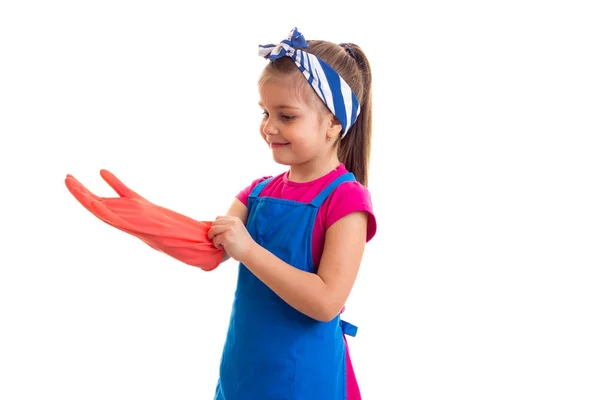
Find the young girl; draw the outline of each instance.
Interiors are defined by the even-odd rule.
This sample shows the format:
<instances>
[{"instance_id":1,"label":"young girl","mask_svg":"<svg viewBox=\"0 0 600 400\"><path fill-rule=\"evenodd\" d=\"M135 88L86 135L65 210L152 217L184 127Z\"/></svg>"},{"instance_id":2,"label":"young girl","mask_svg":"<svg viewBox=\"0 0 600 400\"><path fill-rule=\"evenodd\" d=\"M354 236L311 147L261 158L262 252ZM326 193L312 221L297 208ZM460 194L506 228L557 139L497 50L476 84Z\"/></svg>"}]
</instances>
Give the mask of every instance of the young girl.
<instances>
[{"instance_id":1,"label":"young girl","mask_svg":"<svg viewBox=\"0 0 600 400\"><path fill-rule=\"evenodd\" d=\"M360 397L345 343L344 333L353 335L356 328L340 319L340 313L356 278L365 245L374 235L376 227L369 194L366 188L371 130L371 76L368 61L359 46L348 44L338 45L323 41L306 41L295 28L286 40L277 45L260 46L260 55L271 59L259 80L260 104L264 114L260 129L261 136L272 150L274 161L289 166L289 171L275 177L258 179L239 193L226 216L216 218L207 236L229 256L240 262L237 288L222 359L215 399L302 399L311 400L356 399Z\"/></svg>"},{"instance_id":2,"label":"young girl","mask_svg":"<svg viewBox=\"0 0 600 400\"><path fill-rule=\"evenodd\" d=\"M65 179L68 189L86 208L105 222L139 238L152 247L188 264L211 270L230 257L239 262L238 281L215 394L215 400L308 400L361 399L346 345L345 334L354 335L357 328L339 318L357 275L365 245L375 234L376 224L369 193L366 189L371 131L371 74L368 61L360 48L352 44L339 45L324 41L306 41L296 28L279 45L259 46L259 54L270 60L259 80L260 105L264 114L260 129L261 136L271 149L275 162L289 166L289 170L277 176L258 179L237 195L227 214L209 222L199 222L151 203L128 188L113 175L103 169L102 176L119 194L120 198L101 198L91 193L70 175Z\"/></svg>"}]
</instances>

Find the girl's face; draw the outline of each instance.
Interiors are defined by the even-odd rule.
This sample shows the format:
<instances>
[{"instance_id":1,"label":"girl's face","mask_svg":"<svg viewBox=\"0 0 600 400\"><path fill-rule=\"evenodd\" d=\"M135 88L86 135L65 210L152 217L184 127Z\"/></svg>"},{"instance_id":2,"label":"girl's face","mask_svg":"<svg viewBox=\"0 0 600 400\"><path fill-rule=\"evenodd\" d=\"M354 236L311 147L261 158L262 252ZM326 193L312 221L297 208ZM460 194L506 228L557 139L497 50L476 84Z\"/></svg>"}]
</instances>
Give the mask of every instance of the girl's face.
<instances>
[{"instance_id":1,"label":"girl's face","mask_svg":"<svg viewBox=\"0 0 600 400\"><path fill-rule=\"evenodd\" d=\"M273 158L277 163L293 166L330 161L334 142L342 127L335 118L309 86L305 87L299 87L299 79L291 75L273 76L262 84L259 90L260 96L259 104L263 111L263 117L260 127L260 132L263 138L272 150Z\"/></svg>"}]
</instances>

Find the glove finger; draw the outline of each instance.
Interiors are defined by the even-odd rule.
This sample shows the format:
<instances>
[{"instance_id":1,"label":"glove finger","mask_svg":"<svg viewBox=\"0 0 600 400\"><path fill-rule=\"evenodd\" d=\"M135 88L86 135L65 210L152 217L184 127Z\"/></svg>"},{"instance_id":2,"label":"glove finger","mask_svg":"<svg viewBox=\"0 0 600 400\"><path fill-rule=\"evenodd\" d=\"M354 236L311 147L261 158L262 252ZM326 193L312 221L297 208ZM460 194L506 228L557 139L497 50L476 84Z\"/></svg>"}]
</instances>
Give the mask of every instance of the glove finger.
<instances>
[{"instance_id":1,"label":"glove finger","mask_svg":"<svg viewBox=\"0 0 600 400\"><path fill-rule=\"evenodd\" d=\"M79 192L94 199L94 200L101 201L103 198L96 195L90 191L82 184L75 178L71 175L69 173L65 179L65 183L68 189L73 193L72 189L74 188L78 190L78 192Z\"/></svg>"},{"instance_id":2,"label":"glove finger","mask_svg":"<svg viewBox=\"0 0 600 400\"><path fill-rule=\"evenodd\" d=\"M113 174L107 170L103 169L100 172L101 176L106 182L108 184L112 187L119 196L124 197L133 198L137 198L144 199L138 194L129 188L122 182Z\"/></svg>"},{"instance_id":3,"label":"glove finger","mask_svg":"<svg viewBox=\"0 0 600 400\"><path fill-rule=\"evenodd\" d=\"M75 184L67 177L66 184L67 188L77 201L89 211L93 214L95 213L91 207L91 204L95 199L87 192L82 191L82 186Z\"/></svg>"}]
</instances>

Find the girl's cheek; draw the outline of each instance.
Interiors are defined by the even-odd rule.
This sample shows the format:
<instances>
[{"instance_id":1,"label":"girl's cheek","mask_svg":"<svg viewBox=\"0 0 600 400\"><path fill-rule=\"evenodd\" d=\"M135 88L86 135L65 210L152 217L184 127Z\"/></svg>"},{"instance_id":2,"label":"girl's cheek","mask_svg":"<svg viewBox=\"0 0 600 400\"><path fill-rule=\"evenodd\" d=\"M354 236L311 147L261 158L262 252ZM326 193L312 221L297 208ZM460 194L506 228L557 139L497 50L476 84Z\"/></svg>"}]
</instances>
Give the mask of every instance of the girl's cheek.
<instances>
[{"instance_id":1,"label":"girl's cheek","mask_svg":"<svg viewBox=\"0 0 600 400\"><path fill-rule=\"evenodd\" d=\"M259 128L259 132L262 138L265 139L266 135L265 136L264 131L265 123L263 122L262 121Z\"/></svg>"}]
</instances>

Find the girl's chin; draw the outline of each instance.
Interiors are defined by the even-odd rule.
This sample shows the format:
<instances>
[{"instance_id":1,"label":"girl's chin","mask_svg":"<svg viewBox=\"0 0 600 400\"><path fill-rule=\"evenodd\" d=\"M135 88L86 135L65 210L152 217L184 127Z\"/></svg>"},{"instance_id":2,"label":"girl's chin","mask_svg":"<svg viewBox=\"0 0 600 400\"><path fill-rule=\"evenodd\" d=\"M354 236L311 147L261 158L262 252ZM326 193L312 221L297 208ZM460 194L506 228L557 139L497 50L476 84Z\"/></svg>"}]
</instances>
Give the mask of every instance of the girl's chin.
<instances>
[{"instance_id":1,"label":"girl's chin","mask_svg":"<svg viewBox=\"0 0 600 400\"><path fill-rule=\"evenodd\" d=\"M282 157L279 157L275 155L274 154L273 159L277 164L289 166L292 165L292 162L286 158Z\"/></svg>"}]
</instances>

